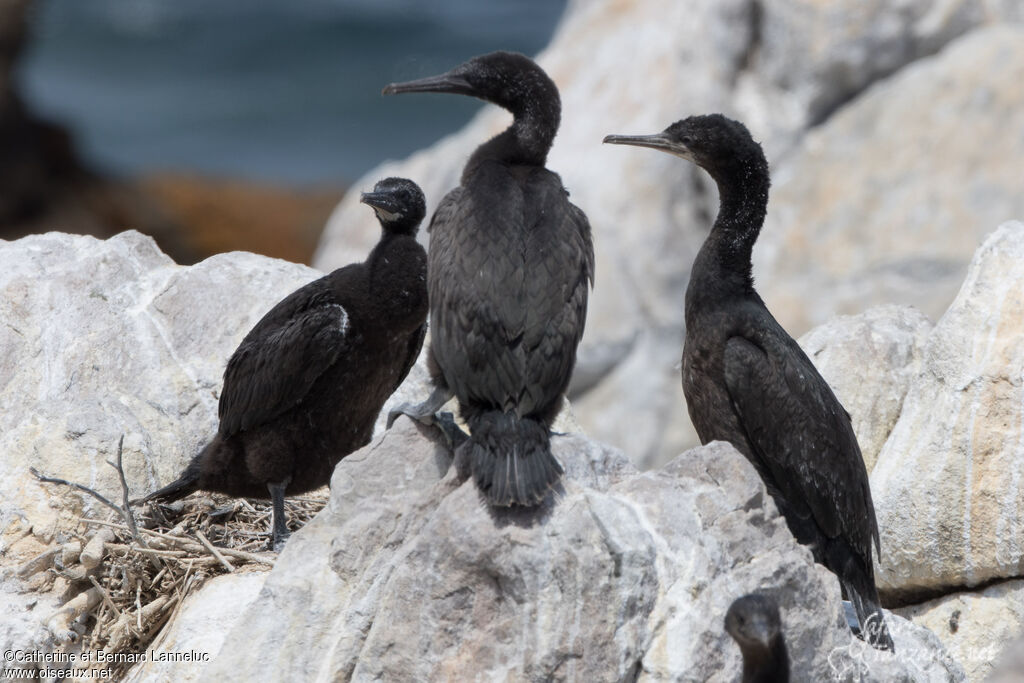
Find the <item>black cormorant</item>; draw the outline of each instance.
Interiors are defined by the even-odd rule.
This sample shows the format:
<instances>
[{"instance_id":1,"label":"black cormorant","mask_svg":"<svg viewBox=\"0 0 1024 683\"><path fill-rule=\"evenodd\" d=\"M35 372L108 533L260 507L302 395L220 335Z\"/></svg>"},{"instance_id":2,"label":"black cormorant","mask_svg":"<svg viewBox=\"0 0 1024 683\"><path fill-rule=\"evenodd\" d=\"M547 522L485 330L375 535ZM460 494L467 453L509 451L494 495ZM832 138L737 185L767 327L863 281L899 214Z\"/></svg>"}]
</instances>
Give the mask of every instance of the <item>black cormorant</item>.
<instances>
[{"instance_id":1,"label":"black cormorant","mask_svg":"<svg viewBox=\"0 0 1024 683\"><path fill-rule=\"evenodd\" d=\"M790 676L790 663L777 604L771 597L758 593L743 596L734 601L727 612L725 619L725 629L739 645L743 659L742 683L788 683Z\"/></svg>"},{"instance_id":2,"label":"black cormorant","mask_svg":"<svg viewBox=\"0 0 1024 683\"><path fill-rule=\"evenodd\" d=\"M576 349L584 329L589 284L593 280L594 259L589 222L583 212L571 203L559 176L544 167L560 121L560 98L555 84L531 59L516 53L496 52L474 58L442 75L386 86L383 93L436 92L471 95L500 106L513 113L512 126L476 149L463 170L460 185L445 196L431 220L428 279L432 336L428 356L435 391L419 406L401 406L401 412L427 421L453 394L458 398L461 414L470 427L469 460L476 483L493 506L537 505L563 472L550 450L549 429L560 408L575 362Z\"/></svg>"},{"instance_id":3,"label":"black cormorant","mask_svg":"<svg viewBox=\"0 0 1024 683\"><path fill-rule=\"evenodd\" d=\"M607 136L604 142L649 147L679 156L705 168L719 187L720 209L715 224L695 259L685 300L686 335L682 360L682 381L690 416L703 444L715 440L729 441L755 466L798 542L810 545L815 559L838 575L872 644L882 649L893 649L879 604L872 565L872 543L879 549L879 537L866 468L848 414L799 346L774 319L755 290L751 272L751 252L766 213L770 180L767 162L760 147L742 124L717 114L687 118L652 136Z\"/></svg>"},{"instance_id":4,"label":"black cormorant","mask_svg":"<svg viewBox=\"0 0 1024 683\"><path fill-rule=\"evenodd\" d=\"M419 354L425 336L427 307L426 252L414 237L426 210L421 188L407 179L389 178L378 182L372 192L362 194L361 201L374 209L382 227L382 237L364 262L347 265L298 289L273 307L251 330L228 361L219 406L220 425L217 435L191 462L178 480L144 498L173 501L200 489L236 496L266 498L268 491L273 502L273 546L278 550L288 534L284 514L284 496L304 493L328 483L335 466L345 456L368 443L383 403L403 381Z\"/></svg>"}]
</instances>

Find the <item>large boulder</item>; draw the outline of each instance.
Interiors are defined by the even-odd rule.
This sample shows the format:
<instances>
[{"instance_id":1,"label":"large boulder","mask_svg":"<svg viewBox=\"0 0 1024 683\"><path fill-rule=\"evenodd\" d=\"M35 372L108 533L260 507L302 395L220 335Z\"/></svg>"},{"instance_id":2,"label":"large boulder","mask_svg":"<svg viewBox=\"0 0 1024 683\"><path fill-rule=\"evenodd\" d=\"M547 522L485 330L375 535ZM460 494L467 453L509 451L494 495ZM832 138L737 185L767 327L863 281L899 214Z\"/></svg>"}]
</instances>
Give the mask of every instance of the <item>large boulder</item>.
<instances>
[{"instance_id":1,"label":"large boulder","mask_svg":"<svg viewBox=\"0 0 1024 683\"><path fill-rule=\"evenodd\" d=\"M238 625L245 611L258 596L268 574L264 570L219 576L211 579L195 592L184 599L175 617L161 633L157 641L147 647L147 659L132 669L124 679L125 683L188 683L198 680L206 666L219 653L228 631Z\"/></svg>"},{"instance_id":2,"label":"large boulder","mask_svg":"<svg viewBox=\"0 0 1024 683\"><path fill-rule=\"evenodd\" d=\"M879 453L899 417L910 382L920 368L924 345L933 324L916 309L892 305L873 308L856 316L839 316L814 329L799 339L800 344L851 416L854 429L868 472L873 468Z\"/></svg>"},{"instance_id":3,"label":"large boulder","mask_svg":"<svg viewBox=\"0 0 1024 683\"><path fill-rule=\"evenodd\" d=\"M1024 467L1024 223L1010 221L994 232L976 252L958 296L927 338L919 371L910 383L898 421L880 453L871 480L882 544L879 587L890 596L905 601L917 597L1019 576L1024 557L1021 540L1024 527L1024 500L1019 487Z\"/></svg>"},{"instance_id":4,"label":"large boulder","mask_svg":"<svg viewBox=\"0 0 1024 683\"><path fill-rule=\"evenodd\" d=\"M871 85L920 58L930 56L952 40L978 26L992 22L1024 20L1024 7L1013 0L844 0L828 2L817 0L765 0L755 3L758 21L744 71L736 86L741 111L763 132L771 151L784 155L807 129L820 124Z\"/></svg>"},{"instance_id":5,"label":"large boulder","mask_svg":"<svg viewBox=\"0 0 1024 683\"><path fill-rule=\"evenodd\" d=\"M217 427L217 401L225 362L248 330L276 301L320 274L309 268L246 253L222 254L190 267L177 266L157 248L153 240L133 231L106 240L52 233L0 244L0 445L0 533L20 519L46 538L62 515L78 513L53 504L52 489L39 484L29 473L29 467L92 487L120 501L118 476L107 464L123 434L125 474L133 495L145 493L171 481Z\"/></svg>"},{"instance_id":6,"label":"large boulder","mask_svg":"<svg viewBox=\"0 0 1024 683\"><path fill-rule=\"evenodd\" d=\"M996 670L1001 657L1012 654L1024 655L1024 649L1019 639L1024 633L1024 580L1013 580L995 584L978 591L956 593L905 608L897 609L897 613L915 623L926 627L938 636L950 653L964 668L968 681L988 681ZM1017 683L1024 679L1024 668L1018 668L1015 673L1020 677L1012 679Z\"/></svg>"},{"instance_id":7,"label":"large boulder","mask_svg":"<svg viewBox=\"0 0 1024 683\"><path fill-rule=\"evenodd\" d=\"M200 679L353 680L735 680L741 667L739 650L723 630L724 613L733 599L751 590L767 591L779 601L797 680L962 680L962 671L943 651L933 634L893 615L889 617L899 655L875 651L853 637L844 623L836 578L812 561L809 551L795 542L754 470L734 448L720 442L683 454L661 469L638 474L622 454L578 435L554 436L553 448L568 472L553 499L534 512L490 509L433 432L400 418L392 430L341 462L334 474L329 506L290 540L255 601L250 605Z\"/></svg>"},{"instance_id":8,"label":"large boulder","mask_svg":"<svg viewBox=\"0 0 1024 683\"><path fill-rule=\"evenodd\" d=\"M795 543L750 464L728 445L714 444L685 454L661 469L639 474L623 455L578 433L557 434L552 443L568 474L554 500L537 513L489 511L433 432L402 419L365 449L349 456L335 472L330 505L293 539L264 583L261 578L220 579L189 601L156 646L156 652L207 652L213 661L187 662L183 669L151 661L132 672L132 680L255 678L300 679L321 675L363 678L451 676L614 679L631 674L647 680L732 679L739 671L739 651L722 629L722 617L733 598L753 590L769 591L779 600L796 670L811 680L962 680L962 675L930 632L890 616L900 657L874 651L850 635L843 621L837 580ZM9 569L52 543L80 514L27 474L29 466L92 486L117 499L116 473L104 463L124 432L128 482L134 494L168 482L216 427L216 400L224 362L246 331L275 301L318 274L310 269L247 254L226 254L188 268L175 265L141 234L127 233L106 241L53 234L0 244L0 415L1 587L13 608L0 621L0 638L7 648L43 652L55 646L41 624L57 608L58 594L38 594ZM422 387L425 371L418 366L409 385ZM567 410L562 432L579 432ZM229 610L221 603L242 585Z\"/></svg>"},{"instance_id":9,"label":"large boulder","mask_svg":"<svg viewBox=\"0 0 1024 683\"><path fill-rule=\"evenodd\" d=\"M915 306L934 319L943 313L962 282L970 256L990 227L1024 215L1020 160L1024 153L1024 52L1024 27L1006 25L976 30L955 41L936 56L915 63L866 92L807 135L795 156L779 167L765 228L755 250L756 272L765 284L761 292L781 323L795 333L821 323L836 313L856 313L873 304L896 303Z\"/></svg>"}]
</instances>

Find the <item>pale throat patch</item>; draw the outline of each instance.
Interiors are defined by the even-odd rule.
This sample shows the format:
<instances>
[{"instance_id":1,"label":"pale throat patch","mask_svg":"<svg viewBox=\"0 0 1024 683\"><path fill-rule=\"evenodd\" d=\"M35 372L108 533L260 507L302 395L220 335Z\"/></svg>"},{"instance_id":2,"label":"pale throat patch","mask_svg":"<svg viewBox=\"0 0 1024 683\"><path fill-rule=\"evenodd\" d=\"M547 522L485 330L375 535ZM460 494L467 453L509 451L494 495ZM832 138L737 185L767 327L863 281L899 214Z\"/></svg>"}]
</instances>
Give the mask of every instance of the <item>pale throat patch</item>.
<instances>
[{"instance_id":1,"label":"pale throat patch","mask_svg":"<svg viewBox=\"0 0 1024 683\"><path fill-rule=\"evenodd\" d=\"M378 207L374 207L375 212L381 221L387 222L391 222L401 218L403 214L400 212L390 212L384 209Z\"/></svg>"}]
</instances>

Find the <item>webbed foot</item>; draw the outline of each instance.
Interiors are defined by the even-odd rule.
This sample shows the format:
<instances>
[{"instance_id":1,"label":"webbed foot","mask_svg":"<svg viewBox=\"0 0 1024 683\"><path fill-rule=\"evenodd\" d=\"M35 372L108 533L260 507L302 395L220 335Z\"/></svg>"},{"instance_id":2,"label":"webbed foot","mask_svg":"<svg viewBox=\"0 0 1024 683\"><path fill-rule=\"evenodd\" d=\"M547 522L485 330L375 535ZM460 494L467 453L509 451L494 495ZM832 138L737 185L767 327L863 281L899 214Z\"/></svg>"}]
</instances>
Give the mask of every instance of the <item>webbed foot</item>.
<instances>
[{"instance_id":1,"label":"webbed foot","mask_svg":"<svg viewBox=\"0 0 1024 683\"><path fill-rule=\"evenodd\" d=\"M386 425L389 430L399 415L405 415L423 424L437 427L442 433L449 447L453 450L463 443L469 437L455 422L453 415L449 412L439 412L442 407L450 400L453 394L446 386L436 386L429 397L420 404L402 403L389 411Z\"/></svg>"}]
</instances>

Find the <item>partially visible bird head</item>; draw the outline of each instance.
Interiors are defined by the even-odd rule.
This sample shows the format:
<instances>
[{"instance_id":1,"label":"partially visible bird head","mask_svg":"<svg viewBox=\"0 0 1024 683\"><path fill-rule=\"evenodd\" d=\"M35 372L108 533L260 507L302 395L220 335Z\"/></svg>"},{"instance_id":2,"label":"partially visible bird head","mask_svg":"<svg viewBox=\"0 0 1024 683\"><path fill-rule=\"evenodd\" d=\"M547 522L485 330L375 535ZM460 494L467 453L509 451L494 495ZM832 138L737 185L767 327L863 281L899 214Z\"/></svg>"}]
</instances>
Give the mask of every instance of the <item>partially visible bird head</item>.
<instances>
[{"instance_id":1,"label":"partially visible bird head","mask_svg":"<svg viewBox=\"0 0 1024 683\"><path fill-rule=\"evenodd\" d=\"M639 146L663 151L691 161L708 171L716 180L743 171L753 164L766 171L767 165L761 148L743 124L719 114L690 116L673 124L659 134L635 136L609 135L604 138L605 143Z\"/></svg>"},{"instance_id":2,"label":"partially visible bird head","mask_svg":"<svg viewBox=\"0 0 1024 683\"><path fill-rule=\"evenodd\" d=\"M390 232L403 233L415 235L417 229L425 214L426 209L424 196L418 185L412 181L404 178L389 177L377 182L372 192L361 193L360 201L373 208L383 228Z\"/></svg>"},{"instance_id":3,"label":"partially visible bird head","mask_svg":"<svg viewBox=\"0 0 1024 683\"><path fill-rule=\"evenodd\" d=\"M781 623L777 603L771 598L761 593L752 593L741 597L734 601L727 612L725 619L725 629L740 646L742 651L755 650L770 650L773 642L781 632Z\"/></svg>"},{"instance_id":4,"label":"partially visible bird head","mask_svg":"<svg viewBox=\"0 0 1024 683\"><path fill-rule=\"evenodd\" d=\"M504 51L497 51L475 57L443 74L406 82L390 84L383 89L383 94L394 94L410 92L440 92L474 96L507 109L515 115L533 113L544 115L549 119L553 113L556 128L560 111L560 102L557 86L534 61L522 54Z\"/></svg>"}]
</instances>

